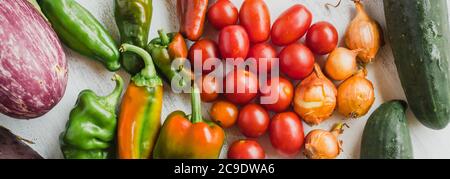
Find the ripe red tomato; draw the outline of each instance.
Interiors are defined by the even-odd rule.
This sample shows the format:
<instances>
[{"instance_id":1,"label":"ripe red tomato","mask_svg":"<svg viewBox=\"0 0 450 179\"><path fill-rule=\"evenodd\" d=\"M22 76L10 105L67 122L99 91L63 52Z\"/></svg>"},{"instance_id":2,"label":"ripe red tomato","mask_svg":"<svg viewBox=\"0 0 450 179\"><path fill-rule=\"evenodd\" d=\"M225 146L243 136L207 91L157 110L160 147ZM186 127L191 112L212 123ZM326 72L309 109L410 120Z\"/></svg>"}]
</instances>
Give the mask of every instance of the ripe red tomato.
<instances>
[{"instance_id":1,"label":"ripe red tomato","mask_svg":"<svg viewBox=\"0 0 450 179\"><path fill-rule=\"evenodd\" d=\"M219 85L217 81L214 77L206 77L206 75L205 74L202 78L201 95L200 93L202 101L206 102L210 102L214 101L218 98L219 94L218 95Z\"/></svg>"},{"instance_id":2,"label":"ripe red tomato","mask_svg":"<svg viewBox=\"0 0 450 179\"><path fill-rule=\"evenodd\" d=\"M270 18L270 14L268 8L266 4L263 0L245 0L240 10L240 21L241 25L245 28L248 33L250 41L253 43L258 43L262 42L267 41L270 35L271 22Z\"/></svg>"},{"instance_id":3,"label":"ripe red tomato","mask_svg":"<svg viewBox=\"0 0 450 179\"><path fill-rule=\"evenodd\" d=\"M203 73L208 73L214 70L215 69L208 70L204 69L204 65L207 60L211 58L219 58L219 51L217 45L214 41L207 39L201 39L193 44L189 51L189 58L191 62L192 67L194 67L195 63L201 63L202 65L202 69ZM201 54L201 57L195 58L195 53L197 50L197 53Z\"/></svg>"},{"instance_id":4,"label":"ripe red tomato","mask_svg":"<svg viewBox=\"0 0 450 179\"><path fill-rule=\"evenodd\" d=\"M251 72L244 70L235 70L232 72L228 73L224 80L224 95L226 99L235 104L243 105L248 103L255 98L258 92L258 79L256 75Z\"/></svg>"},{"instance_id":5,"label":"ripe red tomato","mask_svg":"<svg viewBox=\"0 0 450 179\"><path fill-rule=\"evenodd\" d=\"M261 106L257 104L249 104L245 106L240 110L240 111L237 123L240 130L245 136L255 138L259 137L265 133L269 127L270 119L268 112Z\"/></svg>"},{"instance_id":6,"label":"ripe red tomato","mask_svg":"<svg viewBox=\"0 0 450 179\"><path fill-rule=\"evenodd\" d=\"M237 141L233 142L228 151L228 159L264 159L265 157L265 152L264 150L259 143L253 140L239 140Z\"/></svg>"},{"instance_id":7,"label":"ripe red tomato","mask_svg":"<svg viewBox=\"0 0 450 179\"><path fill-rule=\"evenodd\" d=\"M229 128L233 126L236 122L238 117L238 108L233 104L229 102L225 101L216 101L212 106L210 110L211 119L222 127L225 128Z\"/></svg>"},{"instance_id":8,"label":"ripe red tomato","mask_svg":"<svg viewBox=\"0 0 450 179\"><path fill-rule=\"evenodd\" d=\"M286 112L284 113L279 113L273 117L270 125L269 134L271 143L274 148L278 150L281 154L290 155L294 155L298 153L301 149L304 143L304 132L302 123L299 118L295 113L291 112Z\"/></svg>"},{"instance_id":9,"label":"ripe red tomato","mask_svg":"<svg viewBox=\"0 0 450 179\"><path fill-rule=\"evenodd\" d=\"M242 26L236 25L231 25L233 26L228 26L222 29L219 35L219 47L222 58L226 59L227 58L231 58L235 59L239 58L244 59L247 57L249 49L249 42L248 35L244 28Z\"/></svg>"},{"instance_id":10,"label":"ripe red tomato","mask_svg":"<svg viewBox=\"0 0 450 179\"><path fill-rule=\"evenodd\" d=\"M275 61L277 57L277 53L276 51L270 44L264 43L260 43L252 46L248 54L248 59L251 58L255 59L257 63L257 70L259 75L260 73L260 68L259 64L263 64L266 63L267 65L267 69L264 71L261 72L266 73L267 73L271 71L272 67L272 64L275 64L274 59Z\"/></svg>"},{"instance_id":11,"label":"ripe red tomato","mask_svg":"<svg viewBox=\"0 0 450 179\"><path fill-rule=\"evenodd\" d=\"M280 71L289 77L294 80L301 80L307 77L313 70L315 61L313 53L304 45L298 43L294 43L286 47L281 51L279 56L280 60Z\"/></svg>"},{"instance_id":12,"label":"ripe red tomato","mask_svg":"<svg viewBox=\"0 0 450 179\"><path fill-rule=\"evenodd\" d=\"M299 4L293 6L280 15L273 25L271 33L272 41L275 45L281 46L290 44L295 42L305 35L311 24L312 20L312 13L304 6Z\"/></svg>"},{"instance_id":13,"label":"ripe red tomato","mask_svg":"<svg viewBox=\"0 0 450 179\"><path fill-rule=\"evenodd\" d=\"M319 22L313 25L312 25L308 32L306 36L306 44L315 54L324 55L330 53L337 47L338 41L338 33L335 27L331 24L327 22Z\"/></svg>"},{"instance_id":14,"label":"ripe red tomato","mask_svg":"<svg viewBox=\"0 0 450 179\"><path fill-rule=\"evenodd\" d=\"M218 0L217 2L210 7L207 14L208 20L214 28L220 30L225 27L230 25L234 25L237 23L238 19L238 9L228 0Z\"/></svg>"},{"instance_id":15,"label":"ripe red tomato","mask_svg":"<svg viewBox=\"0 0 450 179\"><path fill-rule=\"evenodd\" d=\"M288 80L282 77L277 77L279 78L274 78L269 80L267 84L268 85L262 88L265 88L261 90L261 98L265 98L263 97L270 98L274 97L273 98L277 99L275 103L271 104L262 104L267 110L275 112L282 112L288 109L293 99L294 89L293 84Z\"/></svg>"}]
</instances>

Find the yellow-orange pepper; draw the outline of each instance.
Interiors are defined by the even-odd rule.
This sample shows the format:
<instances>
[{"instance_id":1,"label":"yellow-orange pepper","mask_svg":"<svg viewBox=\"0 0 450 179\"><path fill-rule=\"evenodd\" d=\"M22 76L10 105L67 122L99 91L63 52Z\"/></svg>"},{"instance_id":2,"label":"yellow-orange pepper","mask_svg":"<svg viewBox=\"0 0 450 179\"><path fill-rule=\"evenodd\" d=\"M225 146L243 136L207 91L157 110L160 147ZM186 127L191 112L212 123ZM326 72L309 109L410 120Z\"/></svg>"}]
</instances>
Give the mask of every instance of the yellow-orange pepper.
<instances>
[{"instance_id":1,"label":"yellow-orange pepper","mask_svg":"<svg viewBox=\"0 0 450 179\"><path fill-rule=\"evenodd\" d=\"M163 90L162 81L157 74L150 55L144 49L128 44L124 44L121 48L121 52L133 52L141 56L145 64L145 68L139 73L134 76L131 81L123 98L121 106L118 129L118 157L122 159L145 159L150 158L161 126L160 118L162 106Z\"/></svg>"}]
</instances>

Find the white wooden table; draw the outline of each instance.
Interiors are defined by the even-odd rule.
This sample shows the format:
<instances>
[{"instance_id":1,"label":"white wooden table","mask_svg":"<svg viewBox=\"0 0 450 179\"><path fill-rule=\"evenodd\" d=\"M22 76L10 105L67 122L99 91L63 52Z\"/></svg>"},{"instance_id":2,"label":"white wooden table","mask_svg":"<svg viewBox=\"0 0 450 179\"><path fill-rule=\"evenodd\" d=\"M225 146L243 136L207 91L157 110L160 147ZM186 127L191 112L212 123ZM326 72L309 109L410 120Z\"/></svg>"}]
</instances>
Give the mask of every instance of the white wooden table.
<instances>
[{"instance_id":1,"label":"white wooden table","mask_svg":"<svg viewBox=\"0 0 450 179\"><path fill-rule=\"evenodd\" d=\"M59 146L59 134L63 131L70 112L80 91L84 89L91 89L102 95L110 92L115 84L110 80L112 73L108 72L103 66L66 48L69 62L69 80L65 96L55 108L43 117L28 121L15 120L0 114L0 124L10 129L16 134L35 142L32 147L46 158L62 158ZM346 28L355 13L353 3L349 0L344 0L338 8L325 9L325 3L335 3L339 0L266 0L269 6L273 22L284 10L297 3L304 4L314 13L313 22L325 20L335 25L338 30L341 41ZM383 102L393 99L405 99L397 74L389 42L381 50L375 62L368 67L369 73L368 78L374 83L376 94L376 100L370 112L371 113ZM414 148L415 158L450 158L450 127L439 131L434 131L426 128L417 121L409 110L407 115ZM150 38L157 36L157 30L163 28L167 31L175 31L177 27L177 18L175 12L175 0L154 0L154 14ZM338 158L359 158L361 135L368 116L359 119L345 122L350 126L340 138L344 141L343 152ZM113 15L114 11L113 0L77 0L98 18L112 34L118 41L118 32ZM189 95L172 94L166 84L165 89L162 121L172 111L180 109L190 113L190 106ZM382 0L365 0L364 4L369 14L380 23L382 27L386 30ZM279 156L271 145L267 134L258 140L263 146L266 151L268 158L304 158L301 153L295 156ZM236 127L227 130L227 140L222 152L222 158L226 157L226 151L228 144L238 139L244 138ZM328 129L335 123L345 119L336 113L332 118L316 128ZM209 104L203 104L204 115L208 117ZM206 35L213 37L217 32L208 29ZM120 75L129 81L129 76L123 71L119 71ZM243 0L231 0L239 8ZM306 135L312 128L304 123ZM325 57L318 57L317 61L323 61Z\"/></svg>"}]
</instances>

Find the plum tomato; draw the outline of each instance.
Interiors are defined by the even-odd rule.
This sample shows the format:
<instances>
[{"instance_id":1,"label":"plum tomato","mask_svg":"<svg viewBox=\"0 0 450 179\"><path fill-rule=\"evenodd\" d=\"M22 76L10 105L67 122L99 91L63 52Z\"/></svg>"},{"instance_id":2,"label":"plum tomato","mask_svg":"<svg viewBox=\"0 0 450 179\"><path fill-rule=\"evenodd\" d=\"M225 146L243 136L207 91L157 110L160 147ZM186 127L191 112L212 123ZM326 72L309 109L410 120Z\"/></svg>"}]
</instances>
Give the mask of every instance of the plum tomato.
<instances>
[{"instance_id":1,"label":"plum tomato","mask_svg":"<svg viewBox=\"0 0 450 179\"><path fill-rule=\"evenodd\" d=\"M227 74L224 80L224 86L223 84L224 92L224 97L229 101L235 104L242 105L246 104L253 100L257 96L258 92L258 86L259 84L257 76L251 72L244 70L237 69Z\"/></svg>"},{"instance_id":2,"label":"plum tomato","mask_svg":"<svg viewBox=\"0 0 450 179\"><path fill-rule=\"evenodd\" d=\"M337 47L338 41L338 33L335 27L331 24L323 21L321 22L316 23L310 27L306 36L306 44L310 49L310 50L316 54L320 55L324 55L330 53Z\"/></svg>"},{"instance_id":3,"label":"plum tomato","mask_svg":"<svg viewBox=\"0 0 450 179\"><path fill-rule=\"evenodd\" d=\"M214 70L213 68L208 70L204 69L204 65L208 59L214 58L218 58L220 57L218 48L217 44L213 41L209 39L201 39L193 44L189 51L188 57L189 57L192 66L193 68L196 62L200 62L202 65L202 70L204 74L206 74ZM201 53L201 58L199 57L196 58L196 51L199 56Z\"/></svg>"},{"instance_id":4,"label":"plum tomato","mask_svg":"<svg viewBox=\"0 0 450 179\"><path fill-rule=\"evenodd\" d=\"M269 114L268 113L261 105L255 104L249 104L245 106L240 110L237 123L240 130L245 136L255 138L262 136L267 130L269 126L270 120Z\"/></svg>"},{"instance_id":5,"label":"plum tomato","mask_svg":"<svg viewBox=\"0 0 450 179\"><path fill-rule=\"evenodd\" d=\"M227 155L228 159L264 159L265 157L265 151L257 141L251 140L245 139L247 140L239 140L232 143L228 151Z\"/></svg>"},{"instance_id":6,"label":"plum tomato","mask_svg":"<svg viewBox=\"0 0 450 179\"><path fill-rule=\"evenodd\" d=\"M275 112L282 112L287 110L290 106L292 102L294 93L294 87L292 83L288 80L282 77L276 77L278 78L273 78L268 80L267 86L263 87L261 87L265 89L261 89L261 103L267 110ZM273 103L269 104L263 104L263 98L268 98L268 100L277 100Z\"/></svg>"},{"instance_id":7,"label":"plum tomato","mask_svg":"<svg viewBox=\"0 0 450 179\"><path fill-rule=\"evenodd\" d=\"M248 35L246 31L242 26L236 25L232 25L226 27L222 29L219 35L219 47L220 53L223 59L231 58L233 59L237 59L239 58L244 60L247 57L249 49L249 40Z\"/></svg>"},{"instance_id":8,"label":"plum tomato","mask_svg":"<svg viewBox=\"0 0 450 179\"><path fill-rule=\"evenodd\" d=\"M200 93L202 101L207 102L212 102L216 100L219 96L219 84L215 77L212 77L205 75L204 74L201 80L202 83L201 88L201 93Z\"/></svg>"},{"instance_id":9,"label":"plum tomato","mask_svg":"<svg viewBox=\"0 0 450 179\"><path fill-rule=\"evenodd\" d=\"M287 112L283 113L280 113L274 116L272 119L269 130L269 136L272 146L280 153L286 155L294 155L298 153L301 149L304 143L304 132L302 123L299 117L295 113L291 112Z\"/></svg>"},{"instance_id":10,"label":"plum tomato","mask_svg":"<svg viewBox=\"0 0 450 179\"><path fill-rule=\"evenodd\" d=\"M225 27L230 25L234 25L237 23L239 14L238 10L233 4L233 3L228 0L219 0L211 6L208 11L207 16L209 23L215 28L219 30L220 30Z\"/></svg>"},{"instance_id":11,"label":"plum tomato","mask_svg":"<svg viewBox=\"0 0 450 179\"><path fill-rule=\"evenodd\" d=\"M239 15L240 17L240 24L245 28L248 33L250 42L255 43L266 42L269 38L270 34L271 24L270 13L266 4L263 0L245 0L241 7Z\"/></svg>"},{"instance_id":12,"label":"plum tomato","mask_svg":"<svg viewBox=\"0 0 450 179\"><path fill-rule=\"evenodd\" d=\"M288 45L295 42L305 35L310 26L312 22L312 15L310 11L303 5L297 4L288 9L279 16L277 20L273 24L271 32L271 36L273 44L280 46Z\"/></svg>"},{"instance_id":13,"label":"plum tomato","mask_svg":"<svg viewBox=\"0 0 450 179\"><path fill-rule=\"evenodd\" d=\"M315 59L314 55L306 46L299 43L295 43L286 47L281 51L279 56L280 60L280 68L281 72L288 76L290 78L294 80L301 80L307 77L313 71L314 67Z\"/></svg>"},{"instance_id":14,"label":"plum tomato","mask_svg":"<svg viewBox=\"0 0 450 179\"><path fill-rule=\"evenodd\" d=\"M275 49L270 44L266 43L260 43L252 46L249 51L247 59L255 59L257 64L257 68L258 74L270 72L272 68L272 64L275 64L274 59L275 61L277 57L277 53ZM265 71L259 71L261 70L259 64L263 64L266 63L266 67Z\"/></svg>"},{"instance_id":15,"label":"plum tomato","mask_svg":"<svg viewBox=\"0 0 450 179\"><path fill-rule=\"evenodd\" d=\"M239 114L238 108L233 104L229 102L225 101L216 101L212 106L210 110L210 114L213 121L218 124L222 127L225 128L229 128L233 126L236 122L238 117L238 112Z\"/></svg>"}]
</instances>

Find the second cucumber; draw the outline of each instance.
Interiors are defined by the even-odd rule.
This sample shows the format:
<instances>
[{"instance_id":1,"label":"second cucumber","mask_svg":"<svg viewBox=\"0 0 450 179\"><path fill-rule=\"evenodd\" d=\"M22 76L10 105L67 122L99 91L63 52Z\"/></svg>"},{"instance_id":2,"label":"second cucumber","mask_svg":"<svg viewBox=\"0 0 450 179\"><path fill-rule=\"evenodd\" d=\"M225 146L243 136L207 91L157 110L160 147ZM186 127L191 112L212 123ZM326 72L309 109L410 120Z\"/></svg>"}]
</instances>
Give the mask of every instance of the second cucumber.
<instances>
[{"instance_id":1,"label":"second cucumber","mask_svg":"<svg viewBox=\"0 0 450 179\"><path fill-rule=\"evenodd\" d=\"M67 46L83 55L93 58L101 62L109 71L116 71L121 67L119 62L120 56L117 45L109 33L92 14L74 0L37 0L43 12L60 38Z\"/></svg>"}]
</instances>

